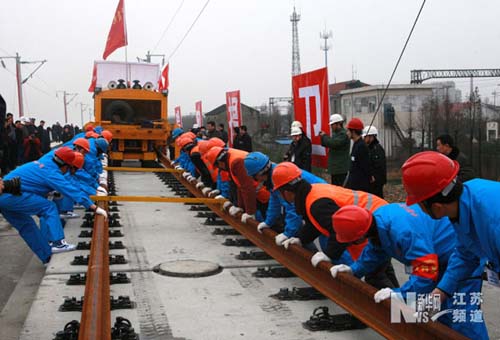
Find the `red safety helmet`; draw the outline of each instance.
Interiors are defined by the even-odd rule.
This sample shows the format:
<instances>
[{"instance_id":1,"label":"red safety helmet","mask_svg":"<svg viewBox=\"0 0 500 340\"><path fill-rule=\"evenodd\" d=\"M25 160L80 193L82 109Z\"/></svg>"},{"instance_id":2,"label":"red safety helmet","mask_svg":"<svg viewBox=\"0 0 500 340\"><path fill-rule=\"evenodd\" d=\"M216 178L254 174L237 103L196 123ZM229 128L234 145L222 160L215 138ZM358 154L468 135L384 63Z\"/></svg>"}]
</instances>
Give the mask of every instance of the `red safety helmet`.
<instances>
[{"instance_id":1,"label":"red safety helmet","mask_svg":"<svg viewBox=\"0 0 500 340\"><path fill-rule=\"evenodd\" d=\"M213 147L208 151L206 155L206 159L209 164L216 165L215 162L216 164L217 159L221 153L224 149L221 147L216 146L214 147Z\"/></svg>"},{"instance_id":2,"label":"red safety helmet","mask_svg":"<svg viewBox=\"0 0 500 340\"><path fill-rule=\"evenodd\" d=\"M208 140L204 143L203 144L201 143L206 141L200 141L199 144L198 142L200 153L203 155L207 153L210 149L216 146L218 147L222 147L222 149L225 145L225 144L220 138L214 137Z\"/></svg>"},{"instance_id":3,"label":"red safety helmet","mask_svg":"<svg viewBox=\"0 0 500 340\"><path fill-rule=\"evenodd\" d=\"M190 132L186 132L180 135L179 138L184 137L188 137L192 139L195 139L196 137L196 135L192 132L188 131Z\"/></svg>"},{"instance_id":4,"label":"red safety helmet","mask_svg":"<svg viewBox=\"0 0 500 340\"><path fill-rule=\"evenodd\" d=\"M85 125L85 130L86 132L91 131L95 130L94 129L94 126L91 124L89 123Z\"/></svg>"},{"instance_id":5,"label":"red safety helmet","mask_svg":"<svg viewBox=\"0 0 500 340\"><path fill-rule=\"evenodd\" d=\"M98 134L93 131L88 131L87 133L86 131L85 138L89 139L87 138L98 138L99 136Z\"/></svg>"},{"instance_id":6,"label":"red safety helmet","mask_svg":"<svg viewBox=\"0 0 500 340\"><path fill-rule=\"evenodd\" d=\"M108 143L111 143L113 135L110 130L104 130L101 132L101 136L106 139Z\"/></svg>"},{"instance_id":7,"label":"red safety helmet","mask_svg":"<svg viewBox=\"0 0 500 340\"><path fill-rule=\"evenodd\" d=\"M337 212L332 215L332 224L336 234L337 241L343 243L349 243L361 239L368 231L372 223L373 219L371 212L364 208L354 205L348 205L340 208Z\"/></svg>"},{"instance_id":8,"label":"red safety helmet","mask_svg":"<svg viewBox=\"0 0 500 340\"><path fill-rule=\"evenodd\" d=\"M354 118L350 120L346 126L347 129L358 130L363 130L364 126L363 122L358 118Z\"/></svg>"},{"instance_id":9,"label":"red safety helmet","mask_svg":"<svg viewBox=\"0 0 500 340\"><path fill-rule=\"evenodd\" d=\"M272 180L274 187L274 191L285 185L298 180L301 179L302 172L299 167L297 167L294 163L288 162L282 162L273 169Z\"/></svg>"},{"instance_id":10,"label":"red safety helmet","mask_svg":"<svg viewBox=\"0 0 500 340\"><path fill-rule=\"evenodd\" d=\"M90 152L90 144L88 140L84 138L77 138L73 143L73 145L78 146L82 148L87 152Z\"/></svg>"},{"instance_id":11,"label":"red safety helmet","mask_svg":"<svg viewBox=\"0 0 500 340\"><path fill-rule=\"evenodd\" d=\"M75 152L70 148L66 146L63 146L55 151L54 156L54 160L60 165L72 165L73 162L75 157Z\"/></svg>"},{"instance_id":12,"label":"red safety helmet","mask_svg":"<svg viewBox=\"0 0 500 340\"><path fill-rule=\"evenodd\" d=\"M75 157L73 161L72 166L78 169L80 169L83 167L84 163L84 156L83 154L79 152L76 152L74 153Z\"/></svg>"},{"instance_id":13,"label":"red safety helmet","mask_svg":"<svg viewBox=\"0 0 500 340\"><path fill-rule=\"evenodd\" d=\"M194 140L188 136L186 136L178 139L178 141L177 145L182 149L188 145L194 143Z\"/></svg>"},{"instance_id":14,"label":"red safety helmet","mask_svg":"<svg viewBox=\"0 0 500 340\"><path fill-rule=\"evenodd\" d=\"M406 204L410 205L421 202L441 192L446 196L453 189L458 172L460 167L459 163L438 152L432 151L424 151L416 154L409 158L402 166L402 180L407 195Z\"/></svg>"}]
</instances>

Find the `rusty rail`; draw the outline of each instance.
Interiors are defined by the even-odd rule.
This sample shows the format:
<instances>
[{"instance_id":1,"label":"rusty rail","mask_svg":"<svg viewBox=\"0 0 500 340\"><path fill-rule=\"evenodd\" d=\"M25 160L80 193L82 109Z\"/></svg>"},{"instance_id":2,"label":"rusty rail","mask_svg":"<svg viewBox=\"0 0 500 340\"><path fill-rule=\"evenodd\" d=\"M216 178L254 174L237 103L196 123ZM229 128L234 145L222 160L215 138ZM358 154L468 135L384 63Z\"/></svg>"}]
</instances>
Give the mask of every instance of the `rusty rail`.
<instances>
[{"instance_id":1,"label":"rusty rail","mask_svg":"<svg viewBox=\"0 0 500 340\"><path fill-rule=\"evenodd\" d=\"M87 276L82 314L80 323L79 340L93 340L97 339L104 340L111 340L111 334L110 292L109 271L109 267L108 222L104 220L104 216L96 215L95 216L89 263L87 271ZM99 206L107 210L107 202L100 202Z\"/></svg>"},{"instance_id":2,"label":"rusty rail","mask_svg":"<svg viewBox=\"0 0 500 340\"><path fill-rule=\"evenodd\" d=\"M209 208L253 243L334 302L351 313L377 332L388 339L427 339L464 340L468 338L439 323L405 323L402 319L402 323L390 323L390 301L386 300L378 304L374 303L373 296L377 289L351 275L341 273L336 279L332 278L330 272L331 264L322 261L315 269L310 262L312 254L304 248L293 245L287 250L275 244L274 238L276 233L269 229L264 230L262 235L257 232L257 222L251 221L245 225L238 218L234 218L222 210L220 205L206 203ZM178 180L196 197L203 197L202 193L180 175L174 173ZM165 156L161 155L160 160L166 167L170 167L170 162Z\"/></svg>"}]
</instances>

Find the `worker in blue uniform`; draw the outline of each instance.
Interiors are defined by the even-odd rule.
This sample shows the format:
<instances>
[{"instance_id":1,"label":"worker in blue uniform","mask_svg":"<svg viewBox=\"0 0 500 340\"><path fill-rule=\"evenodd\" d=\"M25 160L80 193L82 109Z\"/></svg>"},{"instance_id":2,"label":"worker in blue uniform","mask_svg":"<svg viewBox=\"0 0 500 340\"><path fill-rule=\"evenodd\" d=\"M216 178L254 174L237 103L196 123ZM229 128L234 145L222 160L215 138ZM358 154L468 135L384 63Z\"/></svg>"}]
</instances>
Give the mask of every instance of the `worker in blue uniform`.
<instances>
[{"instance_id":1,"label":"worker in blue uniform","mask_svg":"<svg viewBox=\"0 0 500 340\"><path fill-rule=\"evenodd\" d=\"M283 208L285 213L284 226L284 231L275 237L276 244L280 246L290 237L294 237L302 224L303 217L296 212L295 205L284 200L278 190L273 189L272 174L276 164L270 161L268 156L260 152L251 152L245 157L244 164L248 175L266 187L271 193L266 213L266 217L264 221L259 223L257 228L260 233L263 229L272 227L281 218ZM305 170L301 170L301 178L311 184L318 183L327 183L324 180L316 176Z\"/></svg>"},{"instance_id":2,"label":"worker in blue uniform","mask_svg":"<svg viewBox=\"0 0 500 340\"><path fill-rule=\"evenodd\" d=\"M21 178L21 195L4 194L0 195L0 209L5 218L18 230L21 236L43 263L48 262L52 253L74 249L74 245L68 245L64 240L64 235L56 206L46 198L51 192L55 191L71 197L76 201L99 214L107 216L106 211L96 206L76 189L64 178L64 174L69 170L74 159L74 152L65 146L56 151L52 160L45 162L36 161L24 164L5 176L5 180L17 177ZM36 215L45 220L47 227L40 231L31 215ZM52 248L48 243L52 241Z\"/></svg>"},{"instance_id":3,"label":"worker in blue uniform","mask_svg":"<svg viewBox=\"0 0 500 340\"><path fill-rule=\"evenodd\" d=\"M336 234L337 241L346 244L355 244L369 240L358 259L351 266L339 265L331 267L332 276L336 277L339 272L349 272L360 278L366 275L373 268L393 258L404 264L410 279L399 288L382 288L374 295L375 303L391 298L391 293L400 293L404 299L408 293L429 294L442 279L456 245L457 240L449 219L445 218L434 220L424 213L418 205L407 206L403 203L394 203L380 207L373 213L361 207L352 205L342 207L331 217ZM457 299L444 301L438 310L449 312L439 317L439 321L472 339L489 339L480 308L482 280L481 276L485 263L479 263L474 269L470 276L458 282L454 292L461 302L457 304ZM454 311L463 310L465 318L458 318L458 313ZM422 305L420 311L424 312L426 306ZM480 314L482 318L478 318L472 314ZM430 301L433 306L435 301Z\"/></svg>"},{"instance_id":4,"label":"worker in blue uniform","mask_svg":"<svg viewBox=\"0 0 500 340\"><path fill-rule=\"evenodd\" d=\"M500 288L500 202L497 197L500 192L500 183L482 179L476 179L461 183L458 177L460 168L458 162L450 159L446 156L436 152L428 151L416 154L407 160L402 167L403 181L404 187L407 193L407 204L418 203L429 216L437 219L446 216L450 219L457 236L458 241L443 278L439 283L433 293L440 295L442 300L446 299L456 291L459 283L464 279L471 276L484 257L487 261L486 269L489 284Z\"/></svg>"}]
</instances>

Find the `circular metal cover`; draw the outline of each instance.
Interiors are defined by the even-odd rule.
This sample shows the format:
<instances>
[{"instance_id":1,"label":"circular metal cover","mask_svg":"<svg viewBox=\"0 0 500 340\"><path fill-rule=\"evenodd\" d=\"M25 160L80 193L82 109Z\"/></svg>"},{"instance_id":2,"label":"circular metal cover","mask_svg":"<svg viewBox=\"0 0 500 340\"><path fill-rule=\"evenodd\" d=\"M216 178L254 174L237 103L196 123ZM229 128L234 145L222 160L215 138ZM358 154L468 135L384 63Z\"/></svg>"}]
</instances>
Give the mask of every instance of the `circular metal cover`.
<instances>
[{"instance_id":1,"label":"circular metal cover","mask_svg":"<svg viewBox=\"0 0 500 340\"><path fill-rule=\"evenodd\" d=\"M176 261L171 261L162 263L158 265L154 268L154 271L159 274L167 276L180 277L202 277L214 275L219 273L222 271L222 267L215 263L207 261L191 260L178 260Z\"/></svg>"}]
</instances>

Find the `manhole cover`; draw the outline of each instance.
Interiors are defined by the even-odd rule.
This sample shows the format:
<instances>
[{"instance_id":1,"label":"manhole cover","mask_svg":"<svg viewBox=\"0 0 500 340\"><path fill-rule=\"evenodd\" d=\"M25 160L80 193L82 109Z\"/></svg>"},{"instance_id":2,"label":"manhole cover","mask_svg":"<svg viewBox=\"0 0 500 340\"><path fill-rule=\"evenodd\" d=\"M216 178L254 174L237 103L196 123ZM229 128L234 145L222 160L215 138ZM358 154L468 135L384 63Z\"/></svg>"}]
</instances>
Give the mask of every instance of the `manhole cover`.
<instances>
[{"instance_id":1,"label":"manhole cover","mask_svg":"<svg viewBox=\"0 0 500 340\"><path fill-rule=\"evenodd\" d=\"M207 261L189 260L179 260L175 261L171 261L162 263L158 265L153 269L156 273L167 276L180 277L202 277L214 275L219 273L222 271L222 267L215 263Z\"/></svg>"}]
</instances>

